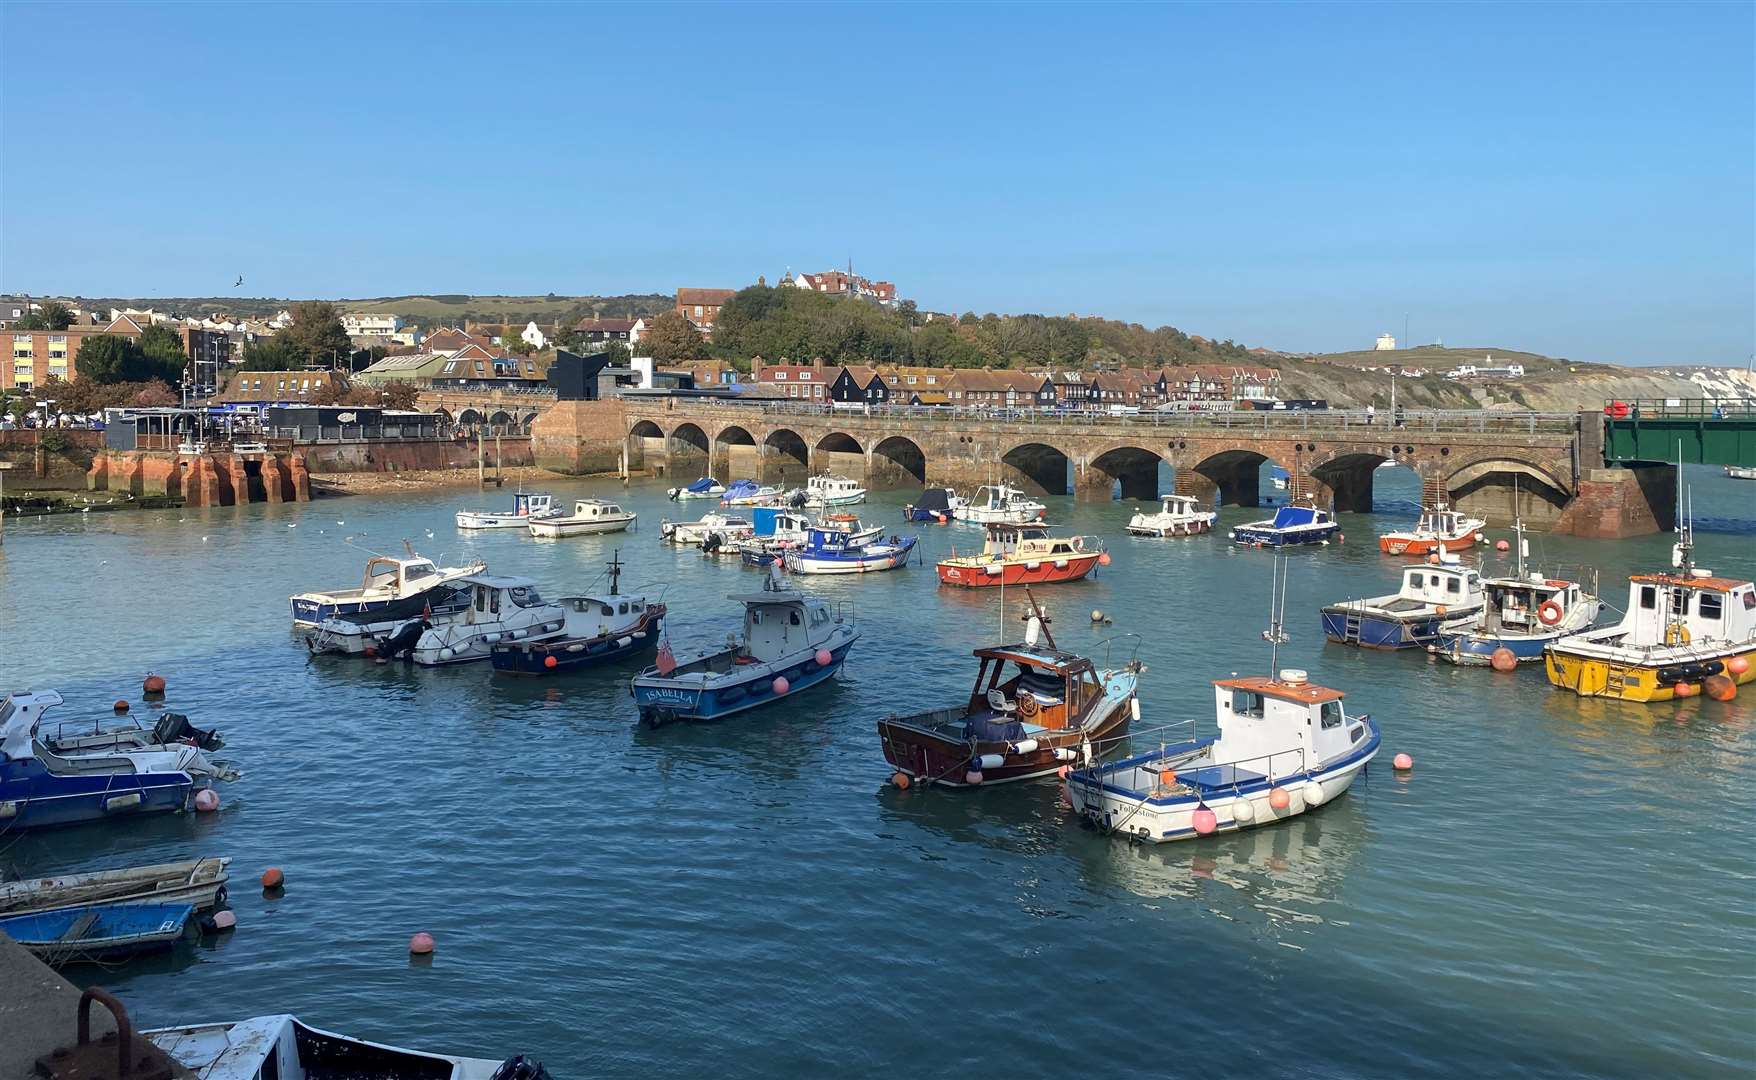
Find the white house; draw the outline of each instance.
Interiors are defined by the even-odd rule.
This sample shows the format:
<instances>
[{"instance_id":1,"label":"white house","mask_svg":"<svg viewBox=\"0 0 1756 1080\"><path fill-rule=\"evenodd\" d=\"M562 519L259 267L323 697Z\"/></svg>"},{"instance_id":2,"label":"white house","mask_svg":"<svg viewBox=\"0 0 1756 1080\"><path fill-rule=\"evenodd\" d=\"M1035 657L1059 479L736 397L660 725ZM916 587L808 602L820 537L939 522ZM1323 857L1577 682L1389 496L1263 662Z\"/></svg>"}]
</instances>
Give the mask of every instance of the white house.
<instances>
[{"instance_id":1,"label":"white house","mask_svg":"<svg viewBox=\"0 0 1756 1080\"><path fill-rule=\"evenodd\" d=\"M349 313L341 316L341 322L345 331L351 336L383 337L388 339L402 329L403 321L395 314L367 313Z\"/></svg>"},{"instance_id":2,"label":"white house","mask_svg":"<svg viewBox=\"0 0 1756 1080\"><path fill-rule=\"evenodd\" d=\"M1521 378L1524 374L1523 364L1493 365L1491 355L1484 358L1484 363L1480 365L1470 364L1461 365L1446 373L1445 377L1452 380L1471 379L1510 379Z\"/></svg>"},{"instance_id":3,"label":"white house","mask_svg":"<svg viewBox=\"0 0 1756 1080\"><path fill-rule=\"evenodd\" d=\"M628 331L628 342L631 357L641 355L638 344L644 334L651 326L657 316L647 316L636 320Z\"/></svg>"},{"instance_id":4,"label":"white house","mask_svg":"<svg viewBox=\"0 0 1756 1080\"><path fill-rule=\"evenodd\" d=\"M1394 336L1388 333L1385 333L1378 336L1375 345L1375 351L1394 351L1397 347L1397 342Z\"/></svg>"},{"instance_id":5,"label":"white house","mask_svg":"<svg viewBox=\"0 0 1756 1080\"><path fill-rule=\"evenodd\" d=\"M530 321L519 336L521 340L538 350L542 350L547 346L548 340L535 321Z\"/></svg>"}]
</instances>

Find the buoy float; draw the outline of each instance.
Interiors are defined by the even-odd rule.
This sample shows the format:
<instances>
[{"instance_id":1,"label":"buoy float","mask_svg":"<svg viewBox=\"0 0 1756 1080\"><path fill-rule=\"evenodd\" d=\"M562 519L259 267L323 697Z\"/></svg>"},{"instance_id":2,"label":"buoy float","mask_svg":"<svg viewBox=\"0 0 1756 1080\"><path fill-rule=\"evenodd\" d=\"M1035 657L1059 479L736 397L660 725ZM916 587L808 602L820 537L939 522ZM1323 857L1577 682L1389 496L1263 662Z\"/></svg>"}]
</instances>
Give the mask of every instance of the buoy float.
<instances>
[{"instance_id":1,"label":"buoy float","mask_svg":"<svg viewBox=\"0 0 1756 1080\"><path fill-rule=\"evenodd\" d=\"M1242 797L1234 801L1231 810L1234 821L1241 823L1248 823L1254 820L1255 810L1250 798Z\"/></svg>"},{"instance_id":2,"label":"buoy float","mask_svg":"<svg viewBox=\"0 0 1756 1080\"><path fill-rule=\"evenodd\" d=\"M1697 696L1700 692L1700 688L1694 684L1683 682L1679 682L1673 688L1673 693L1676 698L1687 698Z\"/></svg>"},{"instance_id":3,"label":"buoy float","mask_svg":"<svg viewBox=\"0 0 1756 1080\"><path fill-rule=\"evenodd\" d=\"M1324 800L1325 796L1321 784L1311 779L1301 786L1301 793L1308 808L1320 805Z\"/></svg>"},{"instance_id":4,"label":"buoy float","mask_svg":"<svg viewBox=\"0 0 1756 1080\"><path fill-rule=\"evenodd\" d=\"M833 655L831 651L827 649L818 649L815 655L815 660L820 667L827 667L831 665L833 661Z\"/></svg>"},{"instance_id":5,"label":"buoy float","mask_svg":"<svg viewBox=\"0 0 1756 1080\"><path fill-rule=\"evenodd\" d=\"M1057 776L1064 781L1070 777L1072 771L1070 765L1062 764L1056 771Z\"/></svg>"},{"instance_id":6,"label":"buoy float","mask_svg":"<svg viewBox=\"0 0 1756 1080\"><path fill-rule=\"evenodd\" d=\"M1435 553L1429 556L1427 562L1432 565L1440 565L1441 559L1439 555Z\"/></svg>"},{"instance_id":7,"label":"buoy float","mask_svg":"<svg viewBox=\"0 0 1756 1080\"><path fill-rule=\"evenodd\" d=\"M205 788L196 793L194 800L195 810L202 812L213 812L218 810L220 805L219 797L213 789Z\"/></svg>"},{"instance_id":8,"label":"buoy float","mask_svg":"<svg viewBox=\"0 0 1756 1080\"><path fill-rule=\"evenodd\" d=\"M1196 833L1203 836L1209 835L1214 832L1217 826L1216 816L1212 810L1204 806L1199 806L1192 814L1192 825Z\"/></svg>"},{"instance_id":9,"label":"buoy float","mask_svg":"<svg viewBox=\"0 0 1756 1080\"><path fill-rule=\"evenodd\" d=\"M1737 696L1737 686L1734 680L1722 674L1716 674L1705 680L1702 686L1703 692L1709 697L1718 701L1731 701Z\"/></svg>"},{"instance_id":10,"label":"buoy float","mask_svg":"<svg viewBox=\"0 0 1756 1080\"><path fill-rule=\"evenodd\" d=\"M1104 552L1099 555L1097 562L1101 566L1109 566L1111 563L1111 558L1108 552Z\"/></svg>"},{"instance_id":11,"label":"buoy float","mask_svg":"<svg viewBox=\"0 0 1756 1080\"><path fill-rule=\"evenodd\" d=\"M363 655L368 658L375 658L377 654L377 650L375 646L369 645L363 649Z\"/></svg>"},{"instance_id":12,"label":"buoy float","mask_svg":"<svg viewBox=\"0 0 1756 1080\"><path fill-rule=\"evenodd\" d=\"M264 889L273 889L282 887L284 883L284 873L279 867L270 867L261 874L261 884Z\"/></svg>"},{"instance_id":13,"label":"buoy float","mask_svg":"<svg viewBox=\"0 0 1756 1080\"><path fill-rule=\"evenodd\" d=\"M553 655L546 655L543 662L546 668L552 669L558 666L558 659Z\"/></svg>"},{"instance_id":14,"label":"buoy float","mask_svg":"<svg viewBox=\"0 0 1756 1080\"><path fill-rule=\"evenodd\" d=\"M1415 759L1405 754L1399 754L1390 760L1390 764L1395 767L1398 772L1406 772L1415 767Z\"/></svg>"},{"instance_id":15,"label":"buoy float","mask_svg":"<svg viewBox=\"0 0 1756 1080\"><path fill-rule=\"evenodd\" d=\"M1335 535L1335 538L1338 543L1345 542L1345 535L1339 532Z\"/></svg>"},{"instance_id":16,"label":"buoy float","mask_svg":"<svg viewBox=\"0 0 1756 1080\"><path fill-rule=\"evenodd\" d=\"M217 930L229 930L235 928L237 921L235 913L227 909L216 912L212 917L212 925Z\"/></svg>"},{"instance_id":17,"label":"buoy float","mask_svg":"<svg viewBox=\"0 0 1756 1080\"><path fill-rule=\"evenodd\" d=\"M1104 615L1100 609L1094 609L1091 613L1090 618L1093 623L1098 623L1103 621Z\"/></svg>"},{"instance_id":18,"label":"buoy float","mask_svg":"<svg viewBox=\"0 0 1756 1080\"><path fill-rule=\"evenodd\" d=\"M1510 672L1515 670L1518 662L1516 654L1509 648L1502 646L1495 649L1490 656L1490 665L1495 671L1504 672Z\"/></svg>"},{"instance_id":19,"label":"buoy float","mask_svg":"<svg viewBox=\"0 0 1756 1080\"><path fill-rule=\"evenodd\" d=\"M126 700L118 699L113 706L115 712L122 713L129 711L130 705Z\"/></svg>"},{"instance_id":20,"label":"buoy float","mask_svg":"<svg viewBox=\"0 0 1756 1080\"><path fill-rule=\"evenodd\" d=\"M166 689L166 680L161 676L149 672L143 680L143 692L150 695L163 694Z\"/></svg>"},{"instance_id":21,"label":"buoy float","mask_svg":"<svg viewBox=\"0 0 1756 1080\"><path fill-rule=\"evenodd\" d=\"M1727 671L1735 675L1742 674L1748 671L1750 667L1750 662L1745 656L1740 655L1729 658L1724 664Z\"/></svg>"},{"instance_id":22,"label":"buoy float","mask_svg":"<svg viewBox=\"0 0 1756 1080\"><path fill-rule=\"evenodd\" d=\"M1510 550L1510 543L1503 539L1496 542L1495 547L1496 551L1501 552L1506 552Z\"/></svg>"},{"instance_id":23,"label":"buoy float","mask_svg":"<svg viewBox=\"0 0 1756 1080\"><path fill-rule=\"evenodd\" d=\"M791 687L788 681L784 676L777 676L771 684L771 688L776 695L785 695Z\"/></svg>"},{"instance_id":24,"label":"buoy float","mask_svg":"<svg viewBox=\"0 0 1756 1080\"><path fill-rule=\"evenodd\" d=\"M1286 810L1290 805L1290 795L1285 788L1277 786L1271 789L1269 795L1269 804L1272 809L1279 810Z\"/></svg>"},{"instance_id":25,"label":"buoy float","mask_svg":"<svg viewBox=\"0 0 1756 1080\"><path fill-rule=\"evenodd\" d=\"M965 779L966 783L973 786L982 784L984 778L983 773L978 770L971 770L966 772Z\"/></svg>"},{"instance_id":26,"label":"buoy float","mask_svg":"<svg viewBox=\"0 0 1756 1080\"><path fill-rule=\"evenodd\" d=\"M1161 785L1167 788L1177 783L1177 778L1174 770L1167 768L1159 771L1159 780Z\"/></svg>"},{"instance_id":27,"label":"buoy float","mask_svg":"<svg viewBox=\"0 0 1756 1080\"><path fill-rule=\"evenodd\" d=\"M908 789L912 782L910 777L905 772L897 771L891 778L892 785L899 789L904 790Z\"/></svg>"},{"instance_id":28,"label":"buoy float","mask_svg":"<svg viewBox=\"0 0 1756 1080\"><path fill-rule=\"evenodd\" d=\"M413 934L409 941L409 952L414 955L428 955L434 952L435 942L431 934L423 931Z\"/></svg>"}]
</instances>

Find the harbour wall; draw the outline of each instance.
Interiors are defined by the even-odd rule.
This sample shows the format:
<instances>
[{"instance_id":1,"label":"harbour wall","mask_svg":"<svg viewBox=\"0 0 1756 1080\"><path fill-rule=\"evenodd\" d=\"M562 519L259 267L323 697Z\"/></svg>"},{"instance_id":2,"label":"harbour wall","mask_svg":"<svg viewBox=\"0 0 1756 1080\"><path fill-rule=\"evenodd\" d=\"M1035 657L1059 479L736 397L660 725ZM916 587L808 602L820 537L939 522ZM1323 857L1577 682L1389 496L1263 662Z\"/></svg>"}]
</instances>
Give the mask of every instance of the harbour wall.
<instances>
[{"instance_id":1,"label":"harbour wall","mask_svg":"<svg viewBox=\"0 0 1756 1080\"><path fill-rule=\"evenodd\" d=\"M93 491L127 492L137 498L181 500L184 505L195 507L224 506L255 502L301 502L310 500L310 479L304 455L296 451L261 454L212 453L180 454L164 451L103 451L95 456L86 474L86 487Z\"/></svg>"},{"instance_id":2,"label":"harbour wall","mask_svg":"<svg viewBox=\"0 0 1756 1080\"><path fill-rule=\"evenodd\" d=\"M435 440L371 440L302 444L297 448L304 456L310 471L318 474L375 472L475 470L478 460L478 443L473 439L439 439ZM489 470L498 462L505 467L524 467L532 464L532 438L527 436L504 436L497 439L486 436L480 445L481 459Z\"/></svg>"}]
</instances>

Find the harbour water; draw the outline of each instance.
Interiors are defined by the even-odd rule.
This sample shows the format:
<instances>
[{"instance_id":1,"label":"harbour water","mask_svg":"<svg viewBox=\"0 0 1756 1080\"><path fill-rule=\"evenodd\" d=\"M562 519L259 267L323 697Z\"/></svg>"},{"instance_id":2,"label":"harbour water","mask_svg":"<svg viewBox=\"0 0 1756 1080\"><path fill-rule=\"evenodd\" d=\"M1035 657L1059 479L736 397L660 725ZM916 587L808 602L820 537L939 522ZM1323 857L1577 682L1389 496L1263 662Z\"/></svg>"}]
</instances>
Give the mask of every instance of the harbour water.
<instances>
[{"instance_id":1,"label":"harbour water","mask_svg":"<svg viewBox=\"0 0 1756 1080\"><path fill-rule=\"evenodd\" d=\"M1341 516L1347 543L1292 554L1284 666L1304 667L1382 725L1386 755L1346 798L1279 827L1150 849L1102 835L1074 820L1054 783L946 793L890 789L873 727L880 714L955 702L970 691L969 649L1022 633L1020 594L941 589L931 562L980 542L976 529L917 526L926 565L862 578L812 578L807 586L850 605L864 635L834 685L714 726L638 727L623 668L556 681L497 678L483 665L431 670L308 657L288 623L288 593L356 581L367 553L412 541L423 554L537 578L547 596L587 591L615 548L627 564L623 589L664 588L677 648L723 637L758 572L658 543L659 518L706 511L665 501L662 482L546 482L559 500L607 494L640 511L638 532L550 542L509 531L465 537L450 520L458 507L510 503L509 492L455 490L289 504L11 520L0 555L0 684L61 690L60 720L103 714L151 669L169 680L168 706L222 731L243 774L217 814L0 837L0 867L30 875L214 854L234 857L235 933L123 968L69 971L118 991L142 1025L286 1012L352 1035L479 1056L532 1053L560 1077L915 1075L1402 1076L1470 1071L1489 1076L1717 1076L1756 1068L1756 695L1635 707L1553 692L1536 668L1508 675L1324 644L1316 608L1334 599L1393 591L1401 563L1377 553L1373 534L1414 517L1413 474L1379 474L1377 514ZM1050 500L1054 522L1108 539L1115 560L1092 581L1039 589L1061 646L1083 650L1112 635L1140 634L1144 724L1211 715L1210 677L1265 670L1270 553L1228 548L1223 528L1262 514L1228 507L1215 536L1161 542L1122 534L1133 505ZM1756 487L1692 469L1699 563L1731 576L1756 577ZM1539 565L1600 568L1605 599L1620 608L1628 572L1668 563L1669 536L1605 543L1533 535ZM254 882L269 865L285 869L285 894L265 899ZM438 939L431 961L411 961L404 946L416 929ZM906 492L859 509L896 524ZM1386 762L1398 750L1416 759L1401 777Z\"/></svg>"}]
</instances>

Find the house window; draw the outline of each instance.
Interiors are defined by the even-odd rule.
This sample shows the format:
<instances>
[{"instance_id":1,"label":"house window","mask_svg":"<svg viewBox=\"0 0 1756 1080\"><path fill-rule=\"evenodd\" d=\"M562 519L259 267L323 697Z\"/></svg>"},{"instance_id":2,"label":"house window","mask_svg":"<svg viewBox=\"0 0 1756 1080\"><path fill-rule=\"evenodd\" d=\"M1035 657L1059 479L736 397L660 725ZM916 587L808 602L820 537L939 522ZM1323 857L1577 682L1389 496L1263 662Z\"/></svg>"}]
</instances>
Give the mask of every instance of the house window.
<instances>
[{"instance_id":1,"label":"house window","mask_svg":"<svg viewBox=\"0 0 1756 1080\"><path fill-rule=\"evenodd\" d=\"M908 375L906 380L909 385L915 385L917 381L916 376L912 375Z\"/></svg>"},{"instance_id":2,"label":"house window","mask_svg":"<svg viewBox=\"0 0 1756 1080\"><path fill-rule=\"evenodd\" d=\"M455 371L459 363L458 360L453 359L447 361L443 369L443 374L449 374Z\"/></svg>"},{"instance_id":3,"label":"house window","mask_svg":"<svg viewBox=\"0 0 1756 1080\"><path fill-rule=\"evenodd\" d=\"M51 345L58 344L66 345L67 338L65 334L50 334L48 340Z\"/></svg>"},{"instance_id":4,"label":"house window","mask_svg":"<svg viewBox=\"0 0 1756 1080\"><path fill-rule=\"evenodd\" d=\"M475 373L479 376L485 375L485 364L482 360L477 360L474 365L475 369Z\"/></svg>"},{"instance_id":5,"label":"house window","mask_svg":"<svg viewBox=\"0 0 1756 1080\"><path fill-rule=\"evenodd\" d=\"M694 305L694 315L699 318L703 315L703 309L702 305Z\"/></svg>"},{"instance_id":6,"label":"house window","mask_svg":"<svg viewBox=\"0 0 1756 1080\"><path fill-rule=\"evenodd\" d=\"M812 373L808 371L804 371L799 374L800 381L809 381L812 377Z\"/></svg>"},{"instance_id":7,"label":"house window","mask_svg":"<svg viewBox=\"0 0 1756 1080\"><path fill-rule=\"evenodd\" d=\"M787 372L783 371L774 372L773 376L776 381L785 381L787 377Z\"/></svg>"}]
</instances>

